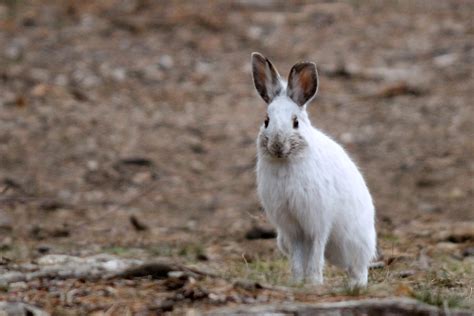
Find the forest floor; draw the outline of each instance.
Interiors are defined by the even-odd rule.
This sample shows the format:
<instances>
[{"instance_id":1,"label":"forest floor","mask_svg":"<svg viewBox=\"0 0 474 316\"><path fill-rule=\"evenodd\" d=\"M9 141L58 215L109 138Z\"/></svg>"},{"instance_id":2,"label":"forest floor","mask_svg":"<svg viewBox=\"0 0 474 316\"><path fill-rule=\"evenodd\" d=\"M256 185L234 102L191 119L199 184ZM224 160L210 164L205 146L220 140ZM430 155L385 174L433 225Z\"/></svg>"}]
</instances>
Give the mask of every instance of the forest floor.
<instances>
[{"instance_id":1,"label":"forest floor","mask_svg":"<svg viewBox=\"0 0 474 316\"><path fill-rule=\"evenodd\" d=\"M31 278L0 283L0 301L20 301L30 303L56 315L188 313L229 306L297 302L315 303L368 298L409 297L443 308L474 309L474 139L473 72L474 52L473 1L344 1L339 3L303 1L122 1L116 0L71 2L37 1L0 1L0 275L39 270L45 256L63 254L73 261L99 254L125 260L171 262L203 273L123 278L51 277ZM274 234L262 211L255 193L255 138L265 116L265 106L254 90L250 74L250 53L257 50L270 58L283 75L300 59L316 61L320 77L319 95L308 108L313 124L341 143L358 163L373 194L377 210L379 258L370 273L368 290L352 291L346 287L344 273L330 266L325 269L325 286L317 287L292 285L287 261L276 249Z\"/></svg>"}]
</instances>

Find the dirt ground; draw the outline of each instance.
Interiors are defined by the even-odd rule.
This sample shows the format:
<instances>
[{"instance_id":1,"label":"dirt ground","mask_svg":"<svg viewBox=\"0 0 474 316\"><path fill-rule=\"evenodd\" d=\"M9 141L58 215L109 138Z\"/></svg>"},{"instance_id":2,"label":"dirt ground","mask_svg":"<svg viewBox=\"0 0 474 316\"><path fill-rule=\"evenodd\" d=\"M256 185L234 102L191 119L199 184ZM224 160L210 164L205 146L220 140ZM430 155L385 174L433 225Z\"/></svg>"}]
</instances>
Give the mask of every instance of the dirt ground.
<instances>
[{"instance_id":1,"label":"dirt ground","mask_svg":"<svg viewBox=\"0 0 474 316\"><path fill-rule=\"evenodd\" d=\"M126 280L33 280L0 288L0 300L26 301L58 315L95 314L125 314L182 313L232 305L294 301L315 302L370 297L410 296L433 305L474 309L474 92L473 70L474 54L473 1L344 1L340 2L286 1L118 1L0 1L0 271L5 273L20 264L30 263L47 253L83 256L105 253L125 258L166 259L204 269L220 276L168 284L172 281L141 278ZM326 285L318 289L292 286L287 261L276 249L272 233L245 235L253 228L270 229L257 200L255 189L256 134L265 116L265 106L253 88L250 75L250 53L257 50L270 58L284 76L298 60L316 61L320 77L319 95L309 107L312 123L343 144L356 161L365 176L376 203L380 255L378 267L371 270L368 290L354 294L345 287L343 273L329 266L326 270ZM269 288L238 286L240 278L264 284Z\"/></svg>"}]
</instances>

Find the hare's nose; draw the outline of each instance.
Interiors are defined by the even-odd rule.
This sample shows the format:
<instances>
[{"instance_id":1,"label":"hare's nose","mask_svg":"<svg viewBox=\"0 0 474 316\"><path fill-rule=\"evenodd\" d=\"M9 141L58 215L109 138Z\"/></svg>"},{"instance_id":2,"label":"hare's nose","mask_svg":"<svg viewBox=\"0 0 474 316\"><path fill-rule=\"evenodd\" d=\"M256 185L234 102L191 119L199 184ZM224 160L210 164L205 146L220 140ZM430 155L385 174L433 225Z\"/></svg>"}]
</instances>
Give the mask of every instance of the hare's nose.
<instances>
[{"instance_id":1,"label":"hare's nose","mask_svg":"<svg viewBox=\"0 0 474 316\"><path fill-rule=\"evenodd\" d=\"M278 142L274 142L271 147L271 151L273 152L275 156L281 157L283 154L283 147L282 143Z\"/></svg>"}]
</instances>

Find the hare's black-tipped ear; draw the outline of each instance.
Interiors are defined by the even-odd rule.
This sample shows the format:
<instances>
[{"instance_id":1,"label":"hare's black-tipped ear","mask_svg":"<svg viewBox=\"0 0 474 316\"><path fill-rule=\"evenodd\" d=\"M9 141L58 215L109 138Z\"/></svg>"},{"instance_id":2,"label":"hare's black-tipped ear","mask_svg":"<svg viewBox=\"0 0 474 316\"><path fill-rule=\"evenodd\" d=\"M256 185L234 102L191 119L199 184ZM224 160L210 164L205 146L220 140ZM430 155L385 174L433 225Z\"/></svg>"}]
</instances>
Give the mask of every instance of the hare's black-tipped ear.
<instances>
[{"instance_id":1,"label":"hare's black-tipped ear","mask_svg":"<svg viewBox=\"0 0 474 316\"><path fill-rule=\"evenodd\" d=\"M315 63L309 62L301 62L294 65L291 70L289 75L288 82L287 93L288 97L292 99L297 105L302 106L309 102L316 95L318 87L318 76Z\"/></svg>"},{"instance_id":2,"label":"hare's black-tipped ear","mask_svg":"<svg viewBox=\"0 0 474 316\"><path fill-rule=\"evenodd\" d=\"M254 52L251 59L252 65L252 71L254 84L256 89L260 95L267 104L271 102L276 96L280 94L283 89L280 81L280 77L277 71L271 62L265 57L259 53Z\"/></svg>"}]
</instances>

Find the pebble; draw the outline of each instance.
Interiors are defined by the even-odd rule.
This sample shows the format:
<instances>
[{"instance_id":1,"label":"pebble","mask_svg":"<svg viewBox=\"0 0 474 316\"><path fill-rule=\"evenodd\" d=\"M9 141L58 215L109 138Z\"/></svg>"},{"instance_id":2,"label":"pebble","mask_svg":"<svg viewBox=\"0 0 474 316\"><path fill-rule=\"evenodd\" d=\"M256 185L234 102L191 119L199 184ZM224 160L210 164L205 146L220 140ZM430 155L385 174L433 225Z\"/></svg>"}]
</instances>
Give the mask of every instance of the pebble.
<instances>
[{"instance_id":1,"label":"pebble","mask_svg":"<svg viewBox=\"0 0 474 316\"><path fill-rule=\"evenodd\" d=\"M110 76L116 81L120 82L124 81L127 77L127 74L126 69L122 68L116 68L111 71Z\"/></svg>"},{"instance_id":2,"label":"pebble","mask_svg":"<svg viewBox=\"0 0 474 316\"><path fill-rule=\"evenodd\" d=\"M15 45L11 45L7 47L4 52L5 57L6 57L11 60L16 60L20 59L22 54L22 50L20 46Z\"/></svg>"},{"instance_id":3,"label":"pebble","mask_svg":"<svg viewBox=\"0 0 474 316\"><path fill-rule=\"evenodd\" d=\"M257 26L251 26L247 31L247 36L251 39L256 40L260 38L263 34L263 30L261 27Z\"/></svg>"},{"instance_id":4,"label":"pebble","mask_svg":"<svg viewBox=\"0 0 474 316\"><path fill-rule=\"evenodd\" d=\"M405 278L411 276L415 274L415 271L413 270L403 270L397 273L398 277L403 278Z\"/></svg>"},{"instance_id":5,"label":"pebble","mask_svg":"<svg viewBox=\"0 0 474 316\"><path fill-rule=\"evenodd\" d=\"M26 282L21 281L19 282L14 282L9 284L9 289L13 291L18 290L23 290L28 289L28 286Z\"/></svg>"},{"instance_id":6,"label":"pebble","mask_svg":"<svg viewBox=\"0 0 474 316\"><path fill-rule=\"evenodd\" d=\"M99 165L97 161L95 160L88 160L87 162L87 166L88 170L93 171L99 170L98 169Z\"/></svg>"},{"instance_id":7,"label":"pebble","mask_svg":"<svg viewBox=\"0 0 474 316\"><path fill-rule=\"evenodd\" d=\"M52 255L47 255L42 257L37 260L38 265L53 265L64 264L74 262L78 262L81 260L78 260L79 258L71 256L66 255L54 254L50 254Z\"/></svg>"},{"instance_id":8,"label":"pebble","mask_svg":"<svg viewBox=\"0 0 474 316\"><path fill-rule=\"evenodd\" d=\"M465 248L462 253L463 257L474 256L474 247L467 247L469 248Z\"/></svg>"},{"instance_id":9,"label":"pebble","mask_svg":"<svg viewBox=\"0 0 474 316\"><path fill-rule=\"evenodd\" d=\"M442 251L451 252L452 252L458 249L458 245L456 243L448 242L441 242L436 245L436 248Z\"/></svg>"},{"instance_id":10,"label":"pebble","mask_svg":"<svg viewBox=\"0 0 474 316\"><path fill-rule=\"evenodd\" d=\"M441 211L442 210L440 206L434 205L430 203L420 203L419 205L419 209L424 212L429 213L436 213Z\"/></svg>"},{"instance_id":11,"label":"pebble","mask_svg":"<svg viewBox=\"0 0 474 316\"><path fill-rule=\"evenodd\" d=\"M180 278L186 275L183 271L172 271L168 273L168 276L174 278Z\"/></svg>"},{"instance_id":12,"label":"pebble","mask_svg":"<svg viewBox=\"0 0 474 316\"><path fill-rule=\"evenodd\" d=\"M24 280L24 274L20 272L6 272L8 273L3 273L0 277L0 286L4 284L8 284L14 282L20 282L23 278Z\"/></svg>"},{"instance_id":13,"label":"pebble","mask_svg":"<svg viewBox=\"0 0 474 316\"><path fill-rule=\"evenodd\" d=\"M159 62L160 66L165 69L169 69L173 67L174 63L174 61L172 57L168 55L164 55L160 57Z\"/></svg>"},{"instance_id":14,"label":"pebble","mask_svg":"<svg viewBox=\"0 0 474 316\"><path fill-rule=\"evenodd\" d=\"M441 67L445 67L453 65L458 59L458 55L455 53L448 53L450 54L445 54L435 57L433 60L436 66Z\"/></svg>"},{"instance_id":15,"label":"pebble","mask_svg":"<svg viewBox=\"0 0 474 316\"><path fill-rule=\"evenodd\" d=\"M341 134L340 138L343 143L348 144L353 143L355 138L353 134L348 132Z\"/></svg>"},{"instance_id":16,"label":"pebble","mask_svg":"<svg viewBox=\"0 0 474 316\"><path fill-rule=\"evenodd\" d=\"M13 228L12 219L5 214L0 214L0 232L11 232Z\"/></svg>"},{"instance_id":17,"label":"pebble","mask_svg":"<svg viewBox=\"0 0 474 316\"><path fill-rule=\"evenodd\" d=\"M228 300L227 299L226 295L222 294L209 293L208 296L211 301L215 303L224 303Z\"/></svg>"},{"instance_id":18,"label":"pebble","mask_svg":"<svg viewBox=\"0 0 474 316\"><path fill-rule=\"evenodd\" d=\"M2 4L0 4L0 20L6 19L8 17L9 13L8 7L6 5Z\"/></svg>"},{"instance_id":19,"label":"pebble","mask_svg":"<svg viewBox=\"0 0 474 316\"><path fill-rule=\"evenodd\" d=\"M462 198L466 195L465 194L460 188L456 187L449 192L449 193L448 197L452 199L457 199Z\"/></svg>"}]
</instances>

